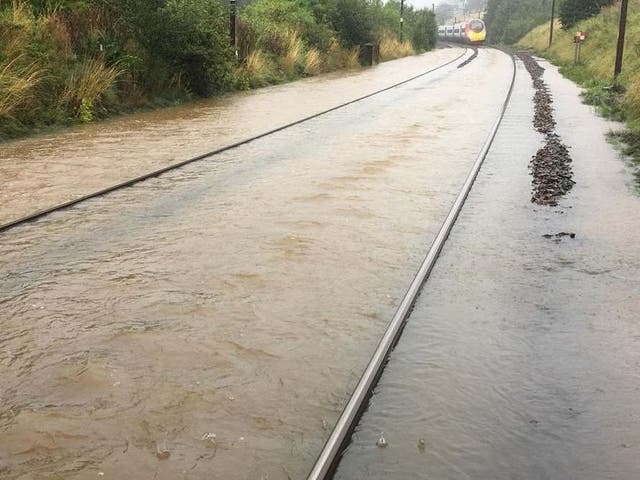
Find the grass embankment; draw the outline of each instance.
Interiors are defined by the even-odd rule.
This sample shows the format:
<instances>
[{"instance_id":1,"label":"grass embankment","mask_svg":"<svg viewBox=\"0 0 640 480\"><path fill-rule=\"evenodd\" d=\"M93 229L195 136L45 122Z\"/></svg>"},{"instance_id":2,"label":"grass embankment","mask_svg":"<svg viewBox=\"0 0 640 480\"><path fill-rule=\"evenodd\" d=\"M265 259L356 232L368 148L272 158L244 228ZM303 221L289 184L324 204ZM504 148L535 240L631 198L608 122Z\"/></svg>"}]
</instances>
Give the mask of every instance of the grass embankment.
<instances>
[{"instance_id":1,"label":"grass embankment","mask_svg":"<svg viewBox=\"0 0 640 480\"><path fill-rule=\"evenodd\" d=\"M384 4L367 0L255 0L240 8L238 15L238 58L231 47L229 40L229 13L224 0L0 0L0 140L33 133L49 127L92 121L119 113L178 103L197 97L205 97L229 91L253 88L326 72L359 67L360 44L379 43L381 60L387 60L429 49L435 45L435 18L430 11L405 7L405 42L398 40L399 2L391 0Z\"/></svg>"},{"instance_id":2,"label":"grass embankment","mask_svg":"<svg viewBox=\"0 0 640 480\"><path fill-rule=\"evenodd\" d=\"M626 145L625 153L633 157L636 162L640 162L640 0L630 0L623 71L614 84L613 77L620 9L620 4L604 8L599 15L579 23L568 31L562 30L559 23L555 24L553 46L548 50L549 24L541 25L530 32L517 43L518 47L532 50L560 67L561 73L585 88L584 97L586 103L595 105L603 116L627 123L628 128L626 132L614 134ZM587 31L587 40L581 45L581 61L579 65L574 65L574 48L573 37L577 31Z\"/></svg>"}]
</instances>

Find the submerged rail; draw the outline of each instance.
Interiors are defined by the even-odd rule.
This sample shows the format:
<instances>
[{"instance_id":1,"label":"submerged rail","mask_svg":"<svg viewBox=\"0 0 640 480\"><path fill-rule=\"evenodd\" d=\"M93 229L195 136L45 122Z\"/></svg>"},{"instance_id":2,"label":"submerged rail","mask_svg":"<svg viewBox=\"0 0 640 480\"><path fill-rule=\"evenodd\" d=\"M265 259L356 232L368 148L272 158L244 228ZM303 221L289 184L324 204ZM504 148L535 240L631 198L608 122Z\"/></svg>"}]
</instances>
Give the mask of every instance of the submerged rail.
<instances>
[{"instance_id":1,"label":"submerged rail","mask_svg":"<svg viewBox=\"0 0 640 480\"><path fill-rule=\"evenodd\" d=\"M311 115L273 129L185 160L179 162L140 176L122 182L100 190L43 210L38 211L13 221L0 225L0 233L30 222L40 219L53 213L66 209L84 202L159 176L170 171L177 169L191 163L203 160L250 143L276 133L340 109L390 90L425 76L458 61L467 54L469 49L465 48L464 52L455 58L436 67L402 81L341 104Z\"/></svg>"},{"instance_id":2,"label":"submerged rail","mask_svg":"<svg viewBox=\"0 0 640 480\"><path fill-rule=\"evenodd\" d=\"M516 74L515 58L511 55L513 63L513 73L508 91L499 115L493 126L454 203L421 265L416 275L377 347L361 378L334 428L308 477L308 480L324 480L332 478L339 463L342 452L349 442L352 434L383 371L387 358L399 339L410 313L423 285L430 274L460 212L482 165L492 145L505 114L511 98L515 82Z\"/></svg>"}]
</instances>

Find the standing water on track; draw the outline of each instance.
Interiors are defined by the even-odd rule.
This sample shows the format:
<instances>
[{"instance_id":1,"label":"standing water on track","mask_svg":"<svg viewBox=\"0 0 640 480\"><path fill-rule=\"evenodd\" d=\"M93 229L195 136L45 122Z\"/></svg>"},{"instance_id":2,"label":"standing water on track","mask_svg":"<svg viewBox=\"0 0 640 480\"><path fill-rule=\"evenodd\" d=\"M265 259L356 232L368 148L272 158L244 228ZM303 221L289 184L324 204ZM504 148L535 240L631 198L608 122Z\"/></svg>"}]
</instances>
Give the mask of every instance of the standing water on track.
<instances>
[{"instance_id":1,"label":"standing water on track","mask_svg":"<svg viewBox=\"0 0 640 480\"><path fill-rule=\"evenodd\" d=\"M529 479L632 480L640 478L640 375L640 324L638 320L640 281L640 199L632 193L632 177L604 137L608 130L620 127L594 117L588 106L580 104L579 89L546 64L545 80L553 94L558 135L571 147L575 186L552 207L531 202L532 180L527 163L545 140L530 124L534 116L532 79L520 63L512 101L478 179L405 328L335 476L336 480L417 479ZM383 451L375 446L382 430L388 445Z\"/></svg>"},{"instance_id":2,"label":"standing water on track","mask_svg":"<svg viewBox=\"0 0 640 480\"><path fill-rule=\"evenodd\" d=\"M2 234L0 250L0 302L3 334L0 341L0 477L5 478L189 478L302 478L310 467L462 183L500 109L511 75L511 59L498 51L484 51L464 69L451 68L238 149ZM185 136L189 122L176 124L174 141L186 143L201 137L197 127ZM462 105L474 111L465 130L459 130L460 114L449 106Z\"/></svg>"},{"instance_id":3,"label":"standing water on track","mask_svg":"<svg viewBox=\"0 0 640 480\"><path fill-rule=\"evenodd\" d=\"M137 114L47 135L5 143L0 150L0 178L7 179L0 190L0 225L34 212L81 196L178 162L262 133L389 86L454 59L464 52L460 49L447 49L383 64L375 68L347 74L331 74L273 87L204 100L176 107Z\"/></svg>"}]
</instances>

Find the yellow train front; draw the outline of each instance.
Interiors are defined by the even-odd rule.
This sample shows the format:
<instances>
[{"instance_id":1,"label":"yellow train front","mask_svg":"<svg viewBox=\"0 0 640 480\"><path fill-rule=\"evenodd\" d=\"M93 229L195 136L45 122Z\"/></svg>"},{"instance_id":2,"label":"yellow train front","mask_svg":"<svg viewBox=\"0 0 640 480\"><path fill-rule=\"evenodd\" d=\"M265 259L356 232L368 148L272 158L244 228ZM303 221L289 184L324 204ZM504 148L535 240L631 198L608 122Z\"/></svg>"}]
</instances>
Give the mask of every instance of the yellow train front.
<instances>
[{"instance_id":1,"label":"yellow train front","mask_svg":"<svg viewBox=\"0 0 640 480\"><path fill-rule=\"evenodd\" d=\"M471 19L471 20L451 25L443 25L438 27L438 40L458 42L473 44L484 44L486 37L486 27L483 21L479 19Z\"/></svg>"}]
</instances>

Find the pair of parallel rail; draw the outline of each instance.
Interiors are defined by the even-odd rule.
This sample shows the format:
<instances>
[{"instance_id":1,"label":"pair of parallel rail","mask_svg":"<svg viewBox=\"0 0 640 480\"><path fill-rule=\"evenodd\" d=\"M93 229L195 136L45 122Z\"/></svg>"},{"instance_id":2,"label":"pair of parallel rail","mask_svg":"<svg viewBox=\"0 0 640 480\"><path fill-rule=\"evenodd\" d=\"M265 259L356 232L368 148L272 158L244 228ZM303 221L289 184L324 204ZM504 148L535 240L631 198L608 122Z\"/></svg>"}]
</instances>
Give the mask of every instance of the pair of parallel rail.
<instances>
[{"instance_id":1,"label":"pair of parallel rail","mask_svg":"<svg viewBox=\"0 0 640 480\"><path fill-rule=\"evenodd\" d=\"M332 477L339 463L341 457L381 375L389 355L398 341L416 300L424 284L431 272L460 212L496 136L512 95L516 76L515 61L512 57L514 63L513 74L507 94L499 114L459 193L410 286L385 332L363 374L316 461L307 480L324 480ZM464 53L450 61L398 83L301 119L254 136L120 183L7 223L0 226L0 232L5 232L84 202L136 184L198 161L204 160L337 110L413 81L443 68L463 58L468 52L467 48ZM469 59L460 65L466 65Z\"/></svg>"}]
</instances>

